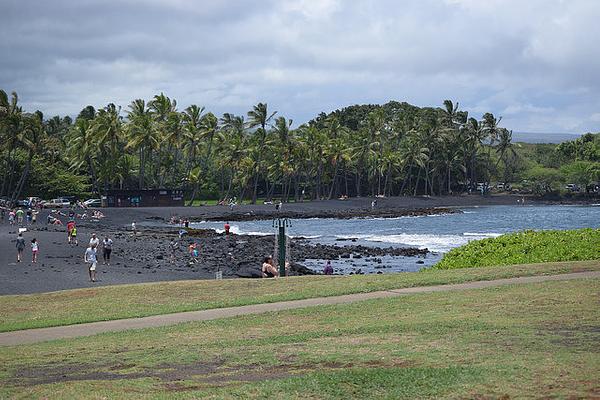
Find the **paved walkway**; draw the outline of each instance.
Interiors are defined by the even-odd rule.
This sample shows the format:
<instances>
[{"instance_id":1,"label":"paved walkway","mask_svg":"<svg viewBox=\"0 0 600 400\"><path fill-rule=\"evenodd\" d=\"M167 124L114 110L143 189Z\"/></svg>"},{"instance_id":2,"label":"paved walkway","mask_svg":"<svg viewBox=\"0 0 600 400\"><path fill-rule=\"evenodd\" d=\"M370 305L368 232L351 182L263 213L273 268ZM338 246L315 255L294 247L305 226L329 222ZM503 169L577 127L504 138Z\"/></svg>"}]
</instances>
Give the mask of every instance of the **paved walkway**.
<instances>
[{"instance_id":1,"label":"paved walkway","mask_svg":"<svg viewBox=\"0 0 600 400\"><path fill-rule=\"evenodd\" d=\"M63 339L94 335L99 333L165 326L194 321L203 321L245 315L256 314L323 305L339 304L372 299L388 298L413 294L487 288L513 284L521 284L551 281L560 281L587 278L600 278L600 271L585 272L543 276L520 277L487 281L479 281L455 284L407 288L366 293L361 293L338 296L261 304L187 312L153 316L97 322L55 327L0 333L0 346L27 344L58 339Z\"/></svg>"}]
</instances>

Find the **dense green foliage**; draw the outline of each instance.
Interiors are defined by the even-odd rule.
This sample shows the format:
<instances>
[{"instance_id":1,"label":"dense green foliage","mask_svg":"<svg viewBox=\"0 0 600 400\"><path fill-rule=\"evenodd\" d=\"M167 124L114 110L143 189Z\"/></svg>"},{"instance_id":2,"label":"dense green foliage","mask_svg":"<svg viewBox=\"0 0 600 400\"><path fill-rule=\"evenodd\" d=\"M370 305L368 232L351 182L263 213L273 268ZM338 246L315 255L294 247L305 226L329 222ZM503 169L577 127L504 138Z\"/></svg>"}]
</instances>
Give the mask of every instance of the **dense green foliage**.
<instances>
[{"instance_id":1,"label":"dense green foliage","mask_svg":"<svg viewBox=\"0 0 600 400\"><path fill-rule=\"evenodd\" d=\"M473 118L448 99L441 108L422 108L394 101L381 105L355 105L327 114L322 113L312 121L293 129L292 121L268 109L267 104L258 103L247 114L247 118L226 113L220 118L195 104L179 111L176 101L160 93L147 102L141 99L134 100L124 110L112 103L99 110L86 106L73 121L70 117L45 119L41 112L25 113L19 105L16 93L9 96L0 89L0 163L2 170L0 196L16 199L25 195L48 197L71 194L98 193L110 188L185 188L192 203L194 198L249 198L254 202L259 195L267 198L298 199L305 190L305 198L332 198L341 196L421 194L436 195L461 192L474 188L477 182L499 181L521 183L536 191L553 191L568 181L584 185L597 181L600 173L600 135L586 135L580 139L558 146L521 147L512 144L512 132L499 126L501 119L487 113L480 119Z\"/></svg>"},{"instance_id":2,"label":"dense green foliage","mask_svg":"<svg viewBox=\"0 0 600 400\"><path fill-rule=\"evenodd\" d=\"M473 241L461 247L451 250L443 258L434 268L441 269L446 269L495 266L521 264L564 261L600 260L600 229L591 229L587 229L560 231L527 231L503 235L499 237Z\"/></svg>"}]
</instances>

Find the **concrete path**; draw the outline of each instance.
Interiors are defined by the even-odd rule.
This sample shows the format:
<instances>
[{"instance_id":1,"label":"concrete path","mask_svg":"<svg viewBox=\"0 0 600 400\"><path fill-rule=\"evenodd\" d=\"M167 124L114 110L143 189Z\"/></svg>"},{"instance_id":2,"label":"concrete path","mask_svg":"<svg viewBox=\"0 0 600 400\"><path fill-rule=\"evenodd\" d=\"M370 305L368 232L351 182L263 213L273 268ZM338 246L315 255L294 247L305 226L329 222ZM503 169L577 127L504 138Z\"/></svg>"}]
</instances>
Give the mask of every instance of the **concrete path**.
<instances>
[{"instance_id":1,"label":"concrete path","mask_svg":"<svg viewBox=\"0 0 600 400\"><path fill-rule=\"evenodd\" d=\"M32 329L19 331L0 333L0 346L20 345L59 339L65 339L93 335L101 333L172 325L180 323L195 321L202 321L246 315L309 307L323 305L330 305L348 303L365 300L387 298L420 293L440 292L494 287L506 285L569 280L587 278L600 278L600 271L585 272L543 276L520 277L487 281L477 281L458 284L418 287L318 298L224 308L161 315L81 324L46 328Z\"/></svg>"}]
</instances>

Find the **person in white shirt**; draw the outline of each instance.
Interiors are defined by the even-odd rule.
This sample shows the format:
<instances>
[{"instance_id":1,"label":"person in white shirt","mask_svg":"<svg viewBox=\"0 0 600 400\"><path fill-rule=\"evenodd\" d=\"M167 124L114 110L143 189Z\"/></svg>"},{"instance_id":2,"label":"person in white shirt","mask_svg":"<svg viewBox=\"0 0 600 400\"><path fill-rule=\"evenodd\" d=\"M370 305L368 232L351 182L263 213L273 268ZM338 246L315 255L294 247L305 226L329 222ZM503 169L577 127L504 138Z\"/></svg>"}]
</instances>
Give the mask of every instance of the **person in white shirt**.
<instances>
[{"instance_id":1,"label":"person in white shirt","mask_svg":"<svg viewBox=\"0 0 600 400\"><path fill-rule=\"evenodd\" d=\"M88 268L90 280L92 282L96 282L96 270L97 262L96 249L96 245L89 244L91 246L87 248L84 255L84 262L90 265Z\"/></svg>"},{"instance_id":2,"label":"person in white shirt","mask_svg":"<svg viewBox=\"0 0 600 400\"><path fill-rule=\"evenodd\" d=\"M98 237L97 237L95 233L93 233L91 238L89 242L90 247L98 248L100 241Z\"/></svg>"}]
</instances>

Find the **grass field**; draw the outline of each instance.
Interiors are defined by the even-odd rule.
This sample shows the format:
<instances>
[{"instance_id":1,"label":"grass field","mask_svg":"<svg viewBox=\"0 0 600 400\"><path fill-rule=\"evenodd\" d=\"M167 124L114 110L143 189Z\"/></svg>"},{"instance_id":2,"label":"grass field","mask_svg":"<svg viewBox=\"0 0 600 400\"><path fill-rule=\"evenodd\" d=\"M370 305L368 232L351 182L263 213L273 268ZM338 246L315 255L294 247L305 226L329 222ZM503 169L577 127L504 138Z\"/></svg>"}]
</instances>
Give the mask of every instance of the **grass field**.
<instances>
[{"instance_id":1,"label":"grass field","mask_svg":"<svg viewBox=\"0 0 600 400\"><path fill-rule=\"evenodd\" d=\"M272 280L258 280L184 281L101 287L90 289L80 289L33 295L0 296L0 331L6 331L153 315L216 308L355 293L409 287L445 284L523 276L576 272L590 270L600 270L600 261L510 266L494 268L473 268L458 270L425 270L417 273L341 276L309 276Z\"/></svg>"},{"instance_id":2,"label":"grass field","mask_svg":"<svg viewBox=\"0 0 600 400\"><path fill-rule=\"evenodd\" d=\"M445 254L442 260L433 267L437 269L445 269L537 263L586 260L600 260L600 229L588 229L565 230L527 231L511 233L494 238L473 241L463 246L454 249Z\"/></svg>"},{"instance_id":3,"label":"grass field","mask_svg":"<svg viewBox=\"0 0 600 400\"><path fill-rule=\"evenodd\" d=\"M598 311L600 279L569 281L507 286L490 289L426 294L233 318L144 330L105 334L91 337L0 349L0 398L113 398L304 399L525 398L595 398L600 396L600 315Z\"/></svg>"}]
</instances>

